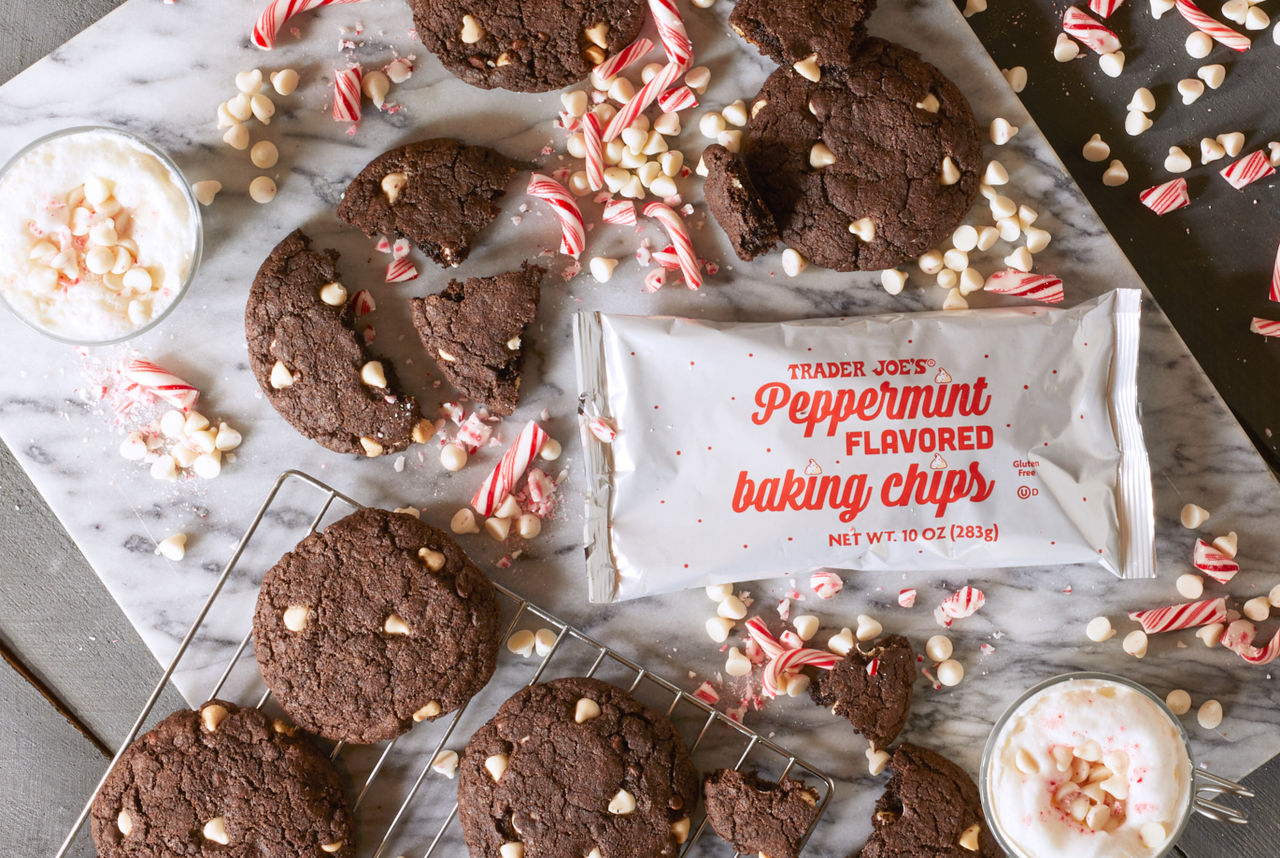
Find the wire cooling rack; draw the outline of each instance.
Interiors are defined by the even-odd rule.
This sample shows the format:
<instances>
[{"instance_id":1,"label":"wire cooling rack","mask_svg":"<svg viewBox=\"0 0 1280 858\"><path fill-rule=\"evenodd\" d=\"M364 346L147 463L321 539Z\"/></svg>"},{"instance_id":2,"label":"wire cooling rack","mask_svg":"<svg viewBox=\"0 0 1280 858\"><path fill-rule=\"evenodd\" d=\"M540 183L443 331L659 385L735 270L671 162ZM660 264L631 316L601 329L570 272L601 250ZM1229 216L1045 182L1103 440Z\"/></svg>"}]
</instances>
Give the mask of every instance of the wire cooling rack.
<instances>
[{"instance_id":1,"label":"wire cooling rack","mask_svg":"<svg viewBox=\"0 0 1280 858\"><path fill-rule=\"evenodd\" d=\"M767 777L797 776L819 791L818 811L805 842L825 811L835 788L832 778L799 757L497 583L506 621L503 640L519 629L548 629L535 658L522 658L503 647L492 681L449 719L419 724L398 739L372 746L332 745L332 758L351 775L360 855L373 857L466 855L457 818L456 784L431 766L457 735L456 749L518 688L555 676L588 675L627 689L650 707L666 713L686 740L700 773L721 767L756 767ZM361 507L359 503L306 473L290 469L280 475L218 576L210 594L55 857L64 858L83 835L92 802L123 750L152 722L154 706L170 681L180 675L188 688L211 688L202 699L220 697L271 709L275 708L251 654L251 619L258 586L265 571L302 537ZM679 856L729 854L731 849L712 834L699 808ZM206 657L209 649L231 645L239 640L228 663Z\"/></svg>"}]
</instances>

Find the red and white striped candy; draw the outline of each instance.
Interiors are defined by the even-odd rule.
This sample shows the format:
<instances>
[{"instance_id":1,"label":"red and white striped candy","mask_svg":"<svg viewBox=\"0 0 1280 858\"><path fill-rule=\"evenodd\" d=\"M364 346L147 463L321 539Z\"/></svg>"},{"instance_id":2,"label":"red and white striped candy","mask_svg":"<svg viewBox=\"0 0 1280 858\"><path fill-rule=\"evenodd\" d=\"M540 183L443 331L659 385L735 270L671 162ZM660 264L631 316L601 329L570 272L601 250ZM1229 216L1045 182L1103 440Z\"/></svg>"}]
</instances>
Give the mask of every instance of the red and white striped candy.
<instances>
[{"instance_id":1,"label":"red and white striped candy","mask_svg":"<svg viewBox=\"0 0 1280 858\"><path fill-rule=\"evenodd\" d=\"M1175 0L1175 6L1180 13L1192 26L1208 35L1221 44L1233 50L1241 52L1248 50L1251 44L1250 39L1206 14L1192 0Z\"/></svg>"},{"instance_id":2,"label":"red and white striped candy","mask_svg":"<svg viewBox=\"0 0 1280 858\"><path fill-rule=\"evenodd\" d=\"M779 636L779 641L786 650L794 650L804 648L804 641L794 630L786 629Z\"/></svg>"},{"instance_id":3,"label":"red and white striped candy","mask_svg":"<svg viewBox=\"0 0 1280 858\"><path fill-rule=\"evenodd\" d=\"M1116 11L1123 2L1123 0L1089 0L1089 6L1090 10L1104 18L1108 17Z\"/></svg>"},{"instance_id":4,"label":"red and white striped candy","mask_svg":"<svg viewBox=\"0 0 1280 858\"><path fill-rule=\"evenodd\" d=\"M363 73L361 66L357 65L346 69L335 70L332 116L337 121L357 122L361 116L361 84Z\"/></svg>"},{"instance_id":5,"label":"red and white striped candy","mask_svg":"<svg viewBox=\"0 0 1280 858\"><path fill-rule=\"evenodd\" d=\"M549 475L539 468L534 467L530 469L527 479L527 490L531 501L535 504L545 504L553 498L555 492L556 484Z\"/></svg>"},{"instance_id":6,"label":"red and white striped candy","mask_svg":"<svg viewBox=\"0 0 1280 858\"><path fill-rule=\"evenodd\" d=\"M880 657L873 657L866 665L865 670L868 675L872 677L877 676L880 663Z\"/></svg>"},{"instance_id":7,"label":"red and white striped candy","mask_svg":"<svg viewBox=\"0 0 1280 858\"><path fill-rule=\"evenodd\" d=\"M750 637L759 647L765 658L770 659L775 658L785 651L785 647L769 632L767 627L762 619L758 617L753 617L746 620L744 624Z\"/></svg>"},{"instance_id":8,"label":"red and white striped candy","mask_svg":"<svg viewBox=\"0 0 1280 858\"><path fill-rule=\"evenodd\" d=\"M679 258L675 251L674 247L669 246L661 250L655 251L651 254L652 260L664 268L670 270L680 269L680 263Z\"/></svg>"},{"instance_id":9,"label":"red and white striped candy","mask_svg":"<svg viewBox=\"0 0 1280 858\"><path fill-rule=\"evenodd\" d=\"M681 65L686 68L692 65L693 49L683 19L678 10L674 0L649 0L649 7L665 51L670 62Z\"/></svg>"},{"instance_id":10,"label":"red and white striped candy","mask_svg":"<svg viewBox=\"0 0 1280 858\"><path fill-rule=\"evenodd\" d=\"M604 418L600 417L593 417L588 420L588 428L592 435L603 443L612 443L616 438L617 432L610 422Z\"/></svg>"},{"instance_id":11,"label":"red and white striped candy","mask_svg":"<svg viewBox=\"0 0 1280 858\"><path fill-rule=\"evenodd\" d=\"M917 595L917 590L913 588L901 589L898 598L898 603L901 607L910 608L914 606Z\"/></svg>"},{"instance_id":12,"label":"red and white striped candy","mask_svg":"<svg viewBox=\"0 0 1280 858\"><path fill-rule=\"evenodd\" d=\"M389 283L398 283L411 281L419 277L419 272L408 258L397 258L388 264L384 280Z\"/></svg>"},{"instance_id":13,"label":"red and white striped candy","mask_svg":"<svg viewBox=\"0 0 1280 858\"><path fill-rule=\"evenodd\" d=\"M1014 270L1002 270L994 273L985 281L984 290L996 293L1026 298L1048 304L1062 303L1064 297L1064 291L1061 279L1055 276L1021 272Z\"/></svg>"},{"instance_id":14,"label":"red and white striped candy","mask_svg":"<svg viewBox=\"0 0 1280 858\"><path fill-rule=\"evenodd\" d=\"M1280 248L1278 248L1272 274L1269 295L1269 301L1280 303Z\"/></svg>"},{"instance_id":15,"label":"red and white striped candy","mask_svg":"<svg viewBox=\"0 0 1280 858\"><path fill-rule=\"evenodd\" d=\"M1262 150L1258 150L1234 162L1219 172L1223 178L1236 189L1241 189L1258 180L1275 174L1275 169L1270 165L1268 157Z\"/></svg>"},{"instance_id":16,"label":"red and white striped candy","mask_svg":"<svg viewBox=\"0 0 1280 858\"><path fill-rule=\"evenodd\" d=\"M643 279L643 286L645 291L649 293L655 293L661 289L665 284L665 269L657 268L646 273Z\"/></svg>"},{"instance_id":17,"label":"red and white striped candy","mask_svg":"<svg viewBox=\"0 0 1280 858\"><path fill-rule=\"evenodd\" d=\"M537 456L548 436L534 421L529 421L478 490L472 500L473 507L484 516L491 515L512 491L516 483Z\"/></svg>"},{"instance_id":18,"label":"red and white striped candy","mask_svg":"<svg viewBox=\"0 0 1280 858\"><path fill-rule=\"evenodd\" d=\"M1189 205L1190 201L1185 178L1179 177L1162 184L1146 189L1140 193L1140 202L1158 215L1162 215Z\"/></svg>"},{"instance_id":19,"label":"red and white striped candy","mask_svg":"<svg viewBox=\"0 0 1280 858\"><path fill-rule=\"evenodd\" d=\"M260 16L252 31L252 40L255 45L264 50L271 50L285 23L295 15L325 6L358 2L363 0L273 0Z\"/></svg>"},{"instance_id":20,"label":"red and white striped candy","mask_svg":"<svg viewBox=\"0 0 1280 858\"><path fill-rule=\"evenodd\" d=\"M562 230L561 253L576 257L582 252L585 246L585 226L582 214L576 202L562 184L543 174L534 172L531 177L527 189L527 193L550 204L561 223Z\"/></svg>"},{"instance_id":21,"label":"red and white striped candy","mask_svg":"<svg viewBox=\"0 0 1280 858\"><path fill-rule=\"evenodd\" d=\"M1063 17L1063 29L1066 34L1080 41L1096 53L1101 54L1111 53L1120 49L1120 42L1116 34L1081 9L1073 6L1066 10Z\"/></svg>"},{"instance_id":22,"label":"red and white striped candy","mask_svg":"<svg viewBox=\"0 0 1280 858\"><path fill-rule=\"evenodd\" d=\"M376 252L390 254L393 248L392 243L384 236L380 236L375 242L374 248Z\"/></svg>"},{"instance_id":23,"label":"red and white striped candy","mask_svg":"<svg viewBox=\"0 0 1280 858\"><path fill-rule=\"evenodd\" d=\"M828 571L820 571L812 574L810 580L810 588L822 599L830 599L843 588L843 581L836 573Z\"/></svg>"},{"instance_id":24,"label":"red and white striped candy","mask_svg":"<svg viewBox=\"0 0 1280 858\"><path fill-rule=\"evenodd\" d=\"M1252 646L1244 647L1239 650L1239 654L1246 662L1256 665L1265 665L1270 663L1280 656L1280 630L1278 630L1266 647L1260 648Z\"/></svg>"},{"instance_id":25,"label":"red and white striped candy","mask_svg":"<svg viewBox=\"0 0 1280 858\"><path fill-rule=\"evenodd\" d=\"M686 67L675 63L668 63L633 95L619 110L611 120L604 133L604 139L607 143L619 136L658 96L672 86L684 71Z\"/></svg>"},{"instance_id":26,"label":"red and white striped candy","mask_svg":"<svg viewBox=\"0 0 1280 858\"><path fill-rule=\"evenodd\" d=\"M1216 598L1129 613L1129 618L1140 623L1144 632L1149 634L1180 630L1226 621L1227 617L1224 597Z\"/></svg>"},{"instance_id":27,"label":"red and white striped candy","mask_svg":"<svg viewBox=\"0 0 1280 858\"><path fill-rule=\"evenodd\" d=\"M487 444L492 432L491 427L481 419L477 413L473 412L466 419L455 435L454 442L466 449L469 454L474 454L483 446Z\"/></svg>"},{"instance_id":28,"label":"red and white striped candy","mask_svg":"<svg viewBox=\"0 0 1280 858\"><path fill-rule=\"evenodd\" d=\"M582 127L585 152L585 169L589 187L596 192L604 187L603 173L605 169L601 128L599 119L593 112L589 112L583 118Z\"/></svg>"},{"instance_id":29,"label":"red and white striped candy","mask_svg":"<svg viewBox=\"0 0 1280 858\"><path fill-rule=\"evenodd\" d=\"M574 116L565 111L561 111L559 115L559 119L561 126L565 131L570 132L576 131L581 127L582 123L581 117Z\"/></svg>"},{"instance_id":30,"label":"red and white striped candy","mask_svg":"<svg viewBox=\"0 0 1280 858\"><path fill-rule=\"evenodd\" d=\"M360 317L364 316L372 312L376 309L376 304L372 295L367 289L362 289L357 291L351 300L352 308L355 316Z\"/></svg>"},{"instance_id":31,"label":"red and white striped candy","mask_svg":"<svg viewBox=\"0 0 1280 858\"><path fill-rule=\"evenodd\" d=\"M602 80L612 77L635 62L649 52L653 47L652 41L642 36L614 55L606 59L593 68L592 73Z\"/></svg>"},{"instance_id":32,"label":"red and white striped candy","mask_svg":"<svg viewBox=\"0 0 1280 858\"><path fill-rule=\"evenodd\" d=\"M1220 645L1224 648L1242 655L1251 648L1256 635L1256 626L1247 619L1236 619L1227 625L1220 639Z\"/></svg>"},{"instance_id":33,"label":"red and white striped candy","mask_svg":"<svg viewBox=\"0 0 1280 858\"><path fill-rule=\"evenodd\" d=\"M637 217L634 203L629 200L610 200L604 204L602 219L605 223L617 225L633 225L637 223Z\"/></svg>"},{"instance_id":34,"label":"red and white striped candy","mask_svg":"<svg viewBox=\"0 0 1280 858\"><path fill-rule=\"evenodd\" d=\"M702 278L698 262L692 245L691 238L681 218L676 212L664 203L651 202L642 207L643 214L656 220L664 227L674 246L687 287L692 290L699 289L702 284Z\"/></svg>"},{"instance_id":35,"label":"red and white striped candy","mask_svg":"<svg viewBox=\"0 0 1280 858\"><path fill-rule=\"evenodd\" d=\"M154 363L144 359L133 359L125 367L123 371L124 376L148 392L179 409L187 411L194 406L200 394L197 388Z\"/></svg>"},{"instance_id":36,"label":"red and white striped candy","mask_svg":"<svg viewBox=\"0 0 1280 858\"><path fill-rule=\"evenodd\" d=\"M401 238L396 240L392 246L391 251L394 260L403 259L409 255L411 248L409 240L405 238Z\"/></svg>"},{"instance_id":37,"label":"red and white striped candy","mask_svg":"<svg viewBox=\"0 0 1280 858\"><path fill-rule=\"evenodd\" d=\"M660 108L663 112L675 112L696 107L698 103L696 95L692 89L685 84L672 88L659 95L657 100Z\"/></svg>"},{"instance_id":38,"label":"red and white striped candy","mask_svg":"<svg viewBox=\"0 0 1280 858\"><path fill-rule=\"evenodd\" d=\"M1270 320L1257 317L1252 317L1250 325L1250 331L1265 337L1280 337L1280 321Z\"/></svg>"},{"instance_id":39,"label":"red and white striped candy","mask_svg":"<svg viewBox=\"0 0 1280 858\"><path fill-rule=\"evenodd\" d=\"M692 696L713 707L719 700L719 694L709 682L705 681L695 691Z\"/></svg>"},{"instance_id":40,"label":"red and white striped candy","mask_svg":"<svg viewBox=\"0 0 1280 858\"><path fill-rule=\"evenodd\" d=\"M1193 566L1220 583L1228 583L1239 571L1239 563L1230 557L1218 551L1202 539L1198 539L1193 550Z\"/></svg>"},{"instance_id":41,"label":"red and white striped candy","mask_svg":"<svg viewBox=\"0 0 1280 858\"><path fill-rule=\"evenodd\" d=\"M985 605L986 597L982 591L973 587L965 586L943 600L939 608L942 614L951 619L962 619L972 615Z\"/></svg>"},{"instance_id":42,"label":"red and white striped candy","mask_svg":"<svg viewBox=\"0 0 1280 858\"><path fill-rule=\"evenodd\" d=\"M804 666L811 666L821 669L830 670L841 658L832 653L813 649L801 648L786 650L769 661L765 668L762 678L762 692L766 697L773 698L778 695L778 681L781 676L795 671Z\"/></svg>"}]
</instances>

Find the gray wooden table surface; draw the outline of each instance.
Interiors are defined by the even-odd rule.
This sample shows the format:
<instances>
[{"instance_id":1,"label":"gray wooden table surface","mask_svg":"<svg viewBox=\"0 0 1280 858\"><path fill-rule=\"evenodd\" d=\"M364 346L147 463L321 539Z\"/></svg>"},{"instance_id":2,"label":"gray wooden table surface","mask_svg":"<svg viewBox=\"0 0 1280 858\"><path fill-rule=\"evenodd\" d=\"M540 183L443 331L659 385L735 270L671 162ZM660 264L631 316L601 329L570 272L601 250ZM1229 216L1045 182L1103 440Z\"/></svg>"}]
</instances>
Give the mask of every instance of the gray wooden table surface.
<instances>
[{"instance_id":1,"label":"gray wooden table surface","mask_svg":"<svg viewBox=\"0 0 1280 858\"><path fill-rule=\"evenodd\" d=\"M0 570L0 640L102 743L115 751L161 671L4 444L0 444L0 546L4 547ZM0 665L0 856L51 856L106 765L104 755L9 664ZM124 0L0 0L0 84L106 14ZM1195 824L1180 844L1186 855L1235 858L1280 855L1280 762L1274 761L1248 779L1260 797L1249 807L1254 821L1246 828ZM161 712L183 705L175 693L158 703Z\"/></svg>"}]
</instances>

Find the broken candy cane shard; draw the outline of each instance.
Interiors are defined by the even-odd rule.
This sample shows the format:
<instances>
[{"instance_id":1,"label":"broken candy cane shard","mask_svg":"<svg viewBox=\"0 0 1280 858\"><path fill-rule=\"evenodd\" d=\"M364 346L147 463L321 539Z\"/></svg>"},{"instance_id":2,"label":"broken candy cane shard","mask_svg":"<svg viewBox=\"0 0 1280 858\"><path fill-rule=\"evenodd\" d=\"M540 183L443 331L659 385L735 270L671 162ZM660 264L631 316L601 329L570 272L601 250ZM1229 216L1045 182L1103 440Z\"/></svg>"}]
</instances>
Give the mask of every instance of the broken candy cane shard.
<instances>
[{"instance_id":1,"label":"broken candy cane shard","mask_svg":"<svg viewBox=\"0 0 1280 858\"><path fill-rule=\"evenodd\" d=\"M657 100L660 108L664 113L672 113L691 108L697 107L698 101L695 93L685 84L668 90L659 95Z\"/></svg>"},{"instance_id":2,"label":"broken candy cane shard","mask_svg":"<svg viewBox=\"0 0 1280 858\"><path fill-rule=\"evenodd\" d=\"M1217 550L1202 539L1198 539L1193 551L1193 566L1220 583L1227 583L1237 574L1240 568L1238 562L1229 556Z\"/></svg>"},{"instance_id":3,"label":"broken candy cane shard","mask_svg":"<svg viewBox=\"0 0 1280 858\"><path fill-rule=\"evenodd\" d=\"M1252 646L1244 647L1238 651L1240 656L1247 662L1254 665L1265 665L1270 663L1280 656L1280 630L1278 630L1266 647L1260 648Z\"/></svg>"},{"instance_id":4,"label":"broken candy cane shard","mask_svg":"<svg viewBox=\"0 0 1280 858\"><path fill-rule=\"evenodd\" d=\"M1104 18L1108 17L1116 11L1123 2L1123 0L1089 0L1088 4L1091 11Z\"/></svg>"},{"instance_id":5,"label":"broken candy cane shard","mask_svg":"<svg viewBox=\"0 0 1280 858\"><path fill-rule=\"evenodd\" d=\"M385 277L385 281L389 283L396 283L407 282L417 278L419 273L415 266L406 258L394 259L388 266Z\"/></svg>"},{"instance_id":6,"label":"broken candy cane shard","mask_svg":"<svg viewBox=\"0 0 1280 858\"><path fill-rule=\"evenodd\" d=\"M1278 247L1272 273L1269 295L1269 301L1280 303L1280 247Z\"/></svg>"},{"instance_id":7,"label":"broken candy cane shard","mask_svg":"<svg viewBox=\"0 0 1280 858\"><path fill-rule=\"evenodd\" d=\"M1270 320L1257 317L1252 317L1250 325L1250 332L1266 337L1280 337L1280 321Z\"/></svg>"},{"instance_id":8,"label":"broken candy cane shard","mask_svg":"<svg viewBox=\"0 0 1280 858\"><path fill-rule=\"evenodd\" d=\"M1058 277L1021 272L1009 269L995 272L986 281L983 288L986 291L1026 298L1049 304L1061 303L1064 298L1062 280Z\"/></svg>"},{"instance_id":9,"label":"broken candy cane shard","mask_svg":"<svg viewBox=\"0 0 1280 858\"><path fill-rule=\"evenodd\" d=\"M1241 52L1248 50L1251 43L1250 39L1214 19L1205 13L1194 3L1189 0L1175 0L1175 6L1181 15L1194 27L1230 49Z\"/></svg>"},{"instance_id":10,"label":"broken candy cane shard","mask_svg":"<svg viewBox=\"0 0 1280 858\"><path fill-rule=\"evenodd\" d=\"M811 588L821 599L830 599L843 588L843 581L835 572L821 571L812 574L810 581Z\"/></svg>"},{"instance_id":11,"label":"broken candy cane shard","mask_svg":"<svg viewBox=\"0 0 1280 858\"><path fill-rule=\"evenodd\" d=\"M585 170L587 175L588 185L593 191L601 191L604 186L604 170L605 166L603 150L602 135L599 118L593 113L587 113L583 118L582 123L583 139L585 151Z\"/></svg>"},{"instance_id":12,"label":"broken candy cane shard","mask_svg":"<svg viewBox=\"0 0 1280 858\"><path fill-rule=\"evenodd\" d=\"M581 253L585 245L585 225L581 211L576 202L563 185L546 175L539 173L532 173L527 189L527 193L550 204L561 223L562 233L560 252L575 257Z\"/></svg>"},{"instance_id":13,"label":"broken candy cane shard","mask_svg":"<svg viewBox=\"0 0 1280 858\"><path fill-rule=\"evenodd\" d=\"M534 421L530 421L521 431L518 437L479 488L472 500L472 505L481 515L490 516L512 491L516 483L536 457L549 436Z\"/></svg>"},{"instance_id":14,"label":"broken candy cane shard","mask_svg":"<svg viewBox=\"0 0 1280 858\"><path fill-rule=\"evenodd\" d=\"M670 62L688 68L692 63L693 54L692 43L688 35L682 18L673 0L649 0L648 5L661 41Z\"/></svg>"},{"instance_id":15,"label":"broken candy cane shard","mask_svg":"<svg viewBox=\"0 0 1280 858\"><path fill-rule=\"evenodd\" d=\"M271 50L285 23L295 15L325 6L360 2L364 0L273 0L261 14L253 29L252 40L257 47L266 50Z\"/></svg>"},{"instance_id":16,"label":"broken candy cane shard","mask_svg":"<svg viewBox=\"0 0 1280 858\"><path fill-rule=\"evenodd\" d=\"M749 636L760 648L767 658L772 659L783 653L786 649L769 631L763 620L758 617L753 617L746 620L744 624Z\"/></svg>"},{"instance_id":17,"label":"broken candy cane shard","mask_svg":"<svg viewBox=\"0 0 1280 858\"><path fill-rule=\"evenodd\" d=\"M686 284L690 290L700 289L702 283L702 278L697 259L692 245L691 238L680 216L666 204L657 202L649 202L642 210L643 214L656 220L664 227L674 246Z\"/></svg>"},{"instance_id":18,"label":"broken candy cane shard","mask_svg":"<svg viewBox=\"0 0 1280 858\"><path fill-rule=\"evenodd\" d=\"M606 223L617 225L633 225L637 223L637 217L634 203L629 200L610 200L604 206L602 220Z\"/></svg>"},{"instance_id":19,"label":"broken candy cane shard","mask_svg":"<svg viewBox=\"0 0 1280 858\"><path fill-rule=\"evenodd\" d=\"M332 115L336 121L357 122L361 116L361 83L364 71L357 65L344 69L337 69L334 73L334 85Z\"/></svg>"},{"instance_id":20,"label":"broken candy cane shard","mask_svg":"<svg viewBox=\"0 0 1280 858\"><path fill-rule=\"evenodd\" d=\"M617 433L611 423L604 418L598 417L593 417L588 420L588 428L592 435L603 443L611 443L615 440Z\"/></svg>"},{"instance_id":21,"label":"broken candy cane shard","mask_svg":"<svg viewBox=\"0 0 1280 858\"><path fill-rule=\"evenodd\" d=\"M1190 201L1185 178L1179 177L1168 182L1146 189L1140 193L1140 202L1158 215L1162 215L1187 206Z\"/></svg>"},{"instance_id":22,"label":"broken candy cane shard","mask_svg":"<svg viewBox=\"0 0 1280 858\"><path fill-rule=\"evenodd\" d=\"M914 588L901 589L898 598L898 602L901 607L908 608L913 607L917 596L917 592Z\"/></svg>"},{"instance_id":23,"label":"broken candy cane shard","mask_svg":"<svg viewBox=\"0 0 1280 858\"><path fill-rule=\"evenodd\" d=\"M661 94L673 85L687 67L673 62L666 65L637 91L619 110L611 120L604 133L603 138L606 143L617 137L636 120L639 115Z\"/></svg>"},{"instance_id":24,"label":"broken candy cane shard","mask_svg":"<svg viewBox=\"0 0 1280 858\"><path fill-rule=\"evenodd\" d=\"M1276 171L1270 164L1266 153L1261 150L1257 150L1249 155L1239 159L1220 171L1220 175L1233 187L1239 190L1260 179L1274 175Z\"/></svg>"},{"instance_id":25,"label":"broken candy cane shard","mask_svg":"<svg viewBox=\"0 0 1280 858\"><path fill-rule=\"evenodd\" d=\"M968 617L977 612L985 603L985 595L981 590L965 585L943 601L939 609L945 616L954 619L960 619Z\"/></svg>"},{"instance_id":26,"label":"broken candy cane shard","mask_svg":"<svg viewBox=\"0 0 1280 858\"><path fill-rule=\"evenodd\" d=\"M771 658L764 671L762 678L762 691L765 696L772 698L778 695L778 679L783 675L804 666L810 666L826 670L832 669L837 662L842 661L841 657L829 652L806 648L786 649Z\"/></svg>"},{"instance_id":27,"label":"broken candy cane shard","mask_svg":"<svg viewBox=\"0 0 1280 858\"><path fill-rule=\"evenodd\" d=\"M127 364L123 372L126 378L168 403L184 411L188 410L198 401L199 391L194 386L150 361L143 359L134 359Z\"/></svg>"},{"instance_id":28,"label":"broken candy cane shard","mask_svg":"<svg viewBox=\"0 0 1280 858\"><path fill-rule=\"evenodd\" d=\"M1116 34L1079 8L1074 6L1068 8L1063 15L1063 29L1066 34L1078 40L1100 55L1115 52L1122 46Z\"/></svg>"},{"instance_id":29,"label":"broken candy cane shard","mask_svg":"<svg viewBox=\"0 0 1280 858\"><path fill-rule=\"evenodd\" d=\"M366 289L362 289L357 291L351 300L353 312L358 317L367 315L376 309L376 303L371 293Z\"/></svg>"},{"instance_id":30,"label":"broken candy cane shard","mask_svg":"<svg viewBox=\"0 0 1280 858\"><path fill-rule=\"evenodd\" d=\"M652 41L644 37L640 37L614 55L606 59L593 68L593 74L603 80L611 78L649 52L653 47Z\"/></svg>"},{"instance_id":31,"label":"broken candy cane shard","mask_svg":"<svg viewBox=\"0 0 1280 858\"><path fill-rule=\"evenodd\" d=\"M1148 634L1179 630L1221 622L1226 622L1227 617L1224 597L1217 598L1128 613L1131 619L1140 623L1144 632Z\"/></svg>"},{"instance_id":32,"label":"broken candy cane shard","mask_svg":"<svg viewBox=\"0 0 1280 858\"><path fill-rule=\"evenodd\" d=\"M705 681L695 691L692 696L713 707L719 700L719 694L709 682Z\"/></svg>"}]
</instances>

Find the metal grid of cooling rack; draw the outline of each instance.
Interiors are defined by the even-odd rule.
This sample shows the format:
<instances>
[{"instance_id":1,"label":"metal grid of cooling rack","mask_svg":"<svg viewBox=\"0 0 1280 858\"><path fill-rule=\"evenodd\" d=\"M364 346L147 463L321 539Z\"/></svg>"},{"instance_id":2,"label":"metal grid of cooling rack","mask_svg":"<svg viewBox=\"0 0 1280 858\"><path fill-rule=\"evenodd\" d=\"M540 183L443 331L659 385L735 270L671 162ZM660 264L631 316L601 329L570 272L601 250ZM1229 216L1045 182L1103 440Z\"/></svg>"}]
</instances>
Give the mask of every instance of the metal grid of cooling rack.
<instances>
[{"instance_id":1,"label":"metal grid of cooling rack","mask_svg":"<svg viewBox=\"0 0 1280 858\"><path fill-rule=\"evenodd\" d=\"M665 714L679 724L692 722L690 752L696 757L706 738L716 732L741 747L732 768L739 769L754 755L767 754L774 765L781 765L777 779L797 773L820 793L816 818L804 838L805 844L821 819L834 791L834 780L819 769L704 702L495 582L495 587L510 606L511 615L503 630L503 641L526 623L537 621L556 635L525 684L537 683L571 642L587 649L591 667L575 673L594 676L608 666L630 676L629 692L648 690L670 698ZM54 858L65 858L88 819L93 800L124 750L140 734L163 690L180 666L214 605L285 486L295 483L314 489L320 497L318 511L311 519L306 533L314 533L337 504L354 512L363 505L306 473L290 469L280 475L220 573L211 592L111 762L86 803ZM426 802L433 790L422 790L435 761L471 707L470 701L452 715L432 749L420 755L421 765L372 852L361 850L373 858L385 858L391 842L415 805ZM405 737L432 725L422 724L406 735L387 742L357 786L353 809L357 813L396 755L394 751ZM248 650L252 632L246 632L205 700L218 697ZM400 850L427 858L436 855L458 812L454 802L424 850ZM708 827L705 818L700 818L679 855L692 856ZM269 703L270 691L261 694L254 704L258 709ZM331 756L336 759L344 750L344 743L335 744ZM433 792L454 792L453 786L441 787ZM414 756L417 752L406 752L400 756Z\"/></svg>"}]
</instances>

